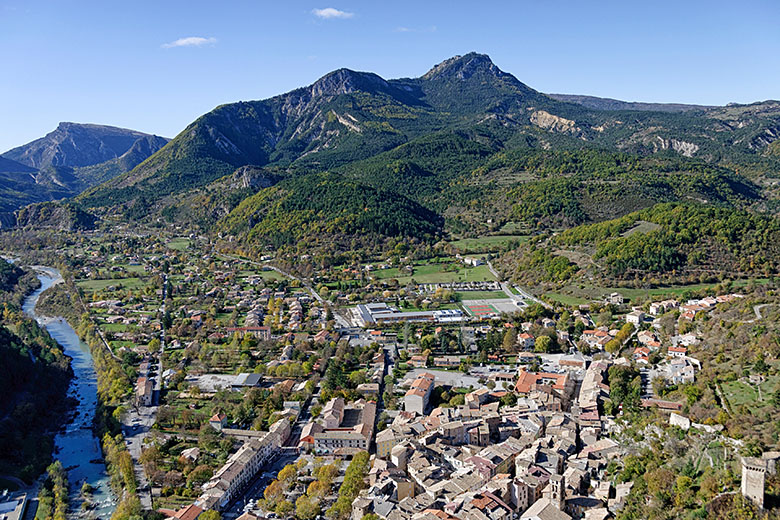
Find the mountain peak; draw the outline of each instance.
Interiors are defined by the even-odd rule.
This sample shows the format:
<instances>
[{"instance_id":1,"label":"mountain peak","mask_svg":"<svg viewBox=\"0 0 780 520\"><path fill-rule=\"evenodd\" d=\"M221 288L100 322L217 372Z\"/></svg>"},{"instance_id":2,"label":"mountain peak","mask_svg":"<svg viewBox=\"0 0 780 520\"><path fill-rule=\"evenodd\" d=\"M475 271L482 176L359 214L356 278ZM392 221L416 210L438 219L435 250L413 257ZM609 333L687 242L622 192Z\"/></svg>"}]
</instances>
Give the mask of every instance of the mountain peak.
<instances>
[{"instance_id":1,"label":"mountain peak","mask_svg":"<svg viewBox=\"0 0 780 520\"><path fill-rule=\"evenodd\" d=\"M67 122L60 122L55 130L51 131L43 137L4 153L4 157L37 169L53 166L83 167L100 163L121 156L140 138L148 134L127 129L102 125Z\"/></svg>"},{"instance_id":2,"label":"mountain peak","mask_svg":"<svg viewBox=\"0 0 780 520\"><path fill-rule=\"evenodd\" d=\"M389 85L384 79L373 73L355 71L345 68L341 68L327 74L316 81L311 87L311 92L313 96L345 94L360 90L369 92L388 89Z\"/></svg>"},{"instance_id":3,"label":"mountain peak","mask_svg":"<svg viewBox=\"0 0 780 520\"><path fill-rule=\"evenodd\" d=\"M436 65L427 72L422 78L428 80L444 77L455 77L462 80L467 79L478 72L485 72L492 76L497 77L505 75L492 61L488 55L472 52L462 56L457 55L442 62Z\"/></svg>"}]
</instances>

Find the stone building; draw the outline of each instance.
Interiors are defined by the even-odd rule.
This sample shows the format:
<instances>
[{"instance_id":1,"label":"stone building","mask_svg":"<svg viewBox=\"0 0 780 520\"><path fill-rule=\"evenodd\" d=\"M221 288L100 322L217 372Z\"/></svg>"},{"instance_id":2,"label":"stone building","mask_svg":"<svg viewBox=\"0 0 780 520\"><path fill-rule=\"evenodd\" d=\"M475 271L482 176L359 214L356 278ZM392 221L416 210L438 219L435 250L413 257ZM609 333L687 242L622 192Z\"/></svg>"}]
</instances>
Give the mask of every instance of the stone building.
<instances>
[{"instance_id":1,"label":"stone building","mask_svg":"<svg viewBox=\"0 0 780 520\"><path fill-rule=\"evenodd\" d=\"M778 461L780 461L780 452L766 452L760 458L756 457L742 457L742 470L741 493L762 510L764 506L765 484L767 474L774 475L777 470Z\"/></svg>"}]
</instances>

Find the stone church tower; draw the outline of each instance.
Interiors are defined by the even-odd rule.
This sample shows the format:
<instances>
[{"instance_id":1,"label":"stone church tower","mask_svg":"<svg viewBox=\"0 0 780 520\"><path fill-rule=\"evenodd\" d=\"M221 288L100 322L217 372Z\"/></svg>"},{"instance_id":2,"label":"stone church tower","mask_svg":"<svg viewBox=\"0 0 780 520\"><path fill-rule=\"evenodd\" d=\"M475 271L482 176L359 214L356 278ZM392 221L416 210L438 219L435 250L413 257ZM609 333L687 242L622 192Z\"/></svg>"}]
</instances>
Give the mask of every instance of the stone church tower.
<instances>
[{"instance_id":1,"label":"stone church tower","mask_svg":"<svg viewBox=\"0 0 780 520\"><path fill-rule=\"evenodd\" d=\"M565 479L562 475L556 474L550 477L549 486L550 484L550 502L558 509L565 512Z\"/></svg>"}]
</instances>

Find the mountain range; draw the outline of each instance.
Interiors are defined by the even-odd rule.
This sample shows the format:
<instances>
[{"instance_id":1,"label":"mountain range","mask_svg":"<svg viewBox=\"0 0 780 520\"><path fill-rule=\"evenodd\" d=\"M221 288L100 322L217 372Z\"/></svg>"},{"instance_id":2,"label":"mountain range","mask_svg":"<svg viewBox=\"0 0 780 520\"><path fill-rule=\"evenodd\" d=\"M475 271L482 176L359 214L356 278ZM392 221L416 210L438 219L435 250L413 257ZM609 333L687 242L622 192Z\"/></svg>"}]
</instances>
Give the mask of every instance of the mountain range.
<instances>
[{"instance_id":1,"label":"mountain range","mask_svg":"<svg viewBox=\"0 0 780 520\"><path fill-rule=\"evenodd\" d=\"M94 186L132 169L164 146L168 139L126 129L100 125L63 122L53 131L41 138L0 155L0 224L13 223L13 211L28 204L71 197L89 187Z\"/></svg>"},{"instance_id":2,"label":"mountain range","mask_svg":"<svg viewBox=\"0 0 780 520\"><path fill-rule=\"evenodd\" d=\"M246 239L255 247L298 247L300 242L342 245L355 237L412 237L423 240L497 232L505 223L518 223L527 230L568 227L614 218L663 202L685 201L773 211L777 204L771 177L780 171L775 142L780 135L780 101L718 107L629 103L585 96L545 95L498 68L486 55L472 53L445 60L420 77L386 80L373 73L339 69L302 88L268 99L222 105L198 118L167 144L157 140L127 162L120 159L136 142L129 133L120 139L105 133L102 144L66 162L49 146L31 145L5 153L2 157L46 173L47 186L70 185L56 168L66 166L89 177L74 190L86 188L73 202L81 209L97 216L118 215L128 219L177 222ZM113 153L114 166L84 166L84 162L104 158ZM59 151L68 147L59 139Z\"/></svg>"}]
</instances>

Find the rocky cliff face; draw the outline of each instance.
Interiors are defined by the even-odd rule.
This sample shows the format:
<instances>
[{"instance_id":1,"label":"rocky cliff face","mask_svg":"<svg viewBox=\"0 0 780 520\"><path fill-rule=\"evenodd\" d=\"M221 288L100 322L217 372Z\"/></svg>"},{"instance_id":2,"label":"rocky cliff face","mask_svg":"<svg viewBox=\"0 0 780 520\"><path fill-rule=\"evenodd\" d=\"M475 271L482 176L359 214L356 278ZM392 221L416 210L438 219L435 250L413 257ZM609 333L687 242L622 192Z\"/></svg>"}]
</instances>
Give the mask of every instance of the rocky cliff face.
<instances>
[{"instance_id":1,"label":"rocky cliff face","mask_svg":"<svg viewBox=\"0 0 780 520\"><path fill-rule=\"evenodd\" d=\"M13 149L3 154L4 157L37 169L53 166L84 167L104 162L119 157L130 149L137 140L148 135L141 132L108 126L62 122L56 129L45 136L30 143Z\"/></svg>"},{"instance_id":2,"label":"rocky cliff face","mask_svg":"<svg viewBox=\"0 0 780 520\"><path fill-rule=\"evenodd\" d=\"M230 189L253 189L257 190L270 187L278 182L281 178L258 166L249 165L238 168L233 174L231 178L230 185Z\"/></svg>"},{"instance_id":3,"label":"rocky cliff face","mask_svg":"<svg viewBox=\"0 0 780 520\"><path fill-rule=\"evenodd\" d=\"M671 149L686 157L692 157L699 150L699 146L693 143L688 142L675 139L667 139L657 135L658 142L656 144L658 149L664 150Z\"/></svg>"},{"instance_id":4,"label":"rocky cliff face","mask_svg":"<svg viewBox=\"0 0 780 520\"><path fill-rule=\"evenodd\" d=\"M16 212L16 220L15 224L19 227L54 228L66 231L93 229L97 219L92 215L85 212L71 203L64 203L44 202L30 205Z\"/></svg>"},{"instance_id":5,"label":"rocky cliff face","mask_svg":"<svg viewBox=\"0 0 780 520\"><path fill-rule=\"evenodd\" d=\"M573 120L566 119L562 117L554 115L542 110L538 110L531 113L530 119L531 123L546 130L557 133L564 133L571 134L578 133L580 129Z\"/></svg>"}]
</instances>

